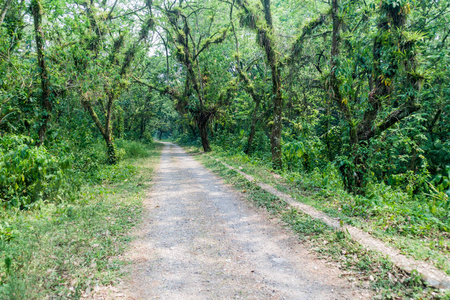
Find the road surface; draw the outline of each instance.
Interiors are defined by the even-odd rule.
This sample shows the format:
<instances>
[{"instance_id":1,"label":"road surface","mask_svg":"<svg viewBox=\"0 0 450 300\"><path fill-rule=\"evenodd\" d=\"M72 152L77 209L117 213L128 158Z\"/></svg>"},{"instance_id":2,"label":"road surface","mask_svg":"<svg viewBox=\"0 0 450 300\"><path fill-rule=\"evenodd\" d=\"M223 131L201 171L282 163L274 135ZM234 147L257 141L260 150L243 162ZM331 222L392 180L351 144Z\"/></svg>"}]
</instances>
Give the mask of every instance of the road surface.
<instances>
[{"instance_id":1,"label":"road surface","mask_svg":"<svg viewBox=\"0 0 450 300\"><path fill-rule=\"evenodd\" d=\"M322 299L370 299L370 292L356 287L340 276L340 272L337 268L318 259L300 243L294 235L272 220L268 214L252 205L176 145L166 142L152 187L145 202L145 216L142 225L136 233L137 237L126 257L131 259L130 275L114 298L137 299Z\"/></svg>"}]
</instances>

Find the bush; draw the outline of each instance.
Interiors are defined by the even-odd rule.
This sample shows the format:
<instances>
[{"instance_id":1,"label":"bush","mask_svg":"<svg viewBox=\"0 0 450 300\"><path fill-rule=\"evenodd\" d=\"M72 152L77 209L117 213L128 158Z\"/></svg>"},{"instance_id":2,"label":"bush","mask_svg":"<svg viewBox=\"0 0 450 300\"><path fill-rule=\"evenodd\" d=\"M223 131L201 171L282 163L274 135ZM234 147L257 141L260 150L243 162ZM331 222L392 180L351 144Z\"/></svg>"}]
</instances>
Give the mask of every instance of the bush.
<instances>
[{"instance_id":1,"label":"bush","mask_svg":"<svg viewBox=\"0 0 450 300\"><path fill-rule=\"evenodd\" d=\"M117 175L121 168L124 168L123 172L123 176L130 172L133 173L134 171L121 164L117 166L108 166L107 163L106 146L103 140L100 139L87 145L83 148L79 149L73 153L73 168L77 175L82 179L84 183L93 184L97 184L103 182L115 182L119 181ZM151 150L154 144L145 144L140 142L124 140L119 139L115 143L116 155L119 161L132 158L141 158L149 156Z\"/></svg>"},{"instance_id":2,"label":"bush","mask_svg":"<svg viewBox=\"0 0 450 300\"><path fill-rule=\"evenodd\" d=\"M344 186L339 171L334 164L328 163L324 168L320 168L316 167L310 172L296 172L292 173L297 182L305 188L320 188L325 189L330 191L334 191L343 190Z\"/></svg>"},{"instance_id":3,"label":"bush","mask_svg":"<svg viewBox=\"0 0 450 300\"><path fill-rule=\"evenodd\" d=\"M0 199L4 207L14 206L22 209L28 207L39 200L54 201L60 201L63 196L67 196L71 194L76 190L78 185L71 178L70 156L65 156L57 158L49 153L44 146L38 147L34 146L34 141L30 138L25 136L11 135L7 135L0 138Z\"/></svg>"},{"instance_id":4,"label":"bush","mask_svg":"<svg viewBox=\"0 0 450 300\"><path fill-rule=\"evenodd\" d=\"M303 170L310 171L318 166L319 159L323 159L320 156L319 150L322 147L320 141L316 140L309 140L304 138L300 141L296 140L284 144L282 147L283 162L289 170L296 171Z\"/></svg>"},{"instance_id":5,"label":"bush","mask_svg":"<svg viewBox=\"0 0 450 300\"><path fill-rule=\"evenodd\" d=\"M124 152L120 155L124 158L141 158L148 157L149 155L149 149L148 145L146 145L140 142L132 141L121 140L117 140L116 145L118 150L117 151L118 153L123 151Z\"/></svg>"},{"instance_id":6,"label":"bush","mask_svg":"<svg viewBox=\"0 0 450 300\"><path fill-rule=\"evenodd\" d=\"M191 133L187 132L187 133L180 134L175 140L178 144L189 146L196 145L201 145L201 140L199 136L195 136Z\"/></svg>"}]
</instances>

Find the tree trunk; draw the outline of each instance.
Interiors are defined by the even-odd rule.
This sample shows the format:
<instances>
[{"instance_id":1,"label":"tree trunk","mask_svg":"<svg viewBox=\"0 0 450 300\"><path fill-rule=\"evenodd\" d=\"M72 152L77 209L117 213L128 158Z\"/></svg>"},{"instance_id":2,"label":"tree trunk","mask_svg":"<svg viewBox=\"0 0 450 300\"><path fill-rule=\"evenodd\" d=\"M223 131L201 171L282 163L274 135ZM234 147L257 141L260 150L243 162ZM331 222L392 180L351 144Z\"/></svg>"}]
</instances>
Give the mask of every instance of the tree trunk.
<instances>
[{"instance_id":1,"label":"tree trunk","mask_svg":"<svg viewBox=\"0 0 450 300\"><path fill-rule=\"evenodd\" d=\"M140 139L142 140L144 137L144 135L146 127L146 118L143 114L141 118L140 131Z\"/></svg>"},{"instance_id":2,"label":"tree trunk","mask_svg":"<svg viewBox=\"0 0 450 300\"><path fill-rule=\"evenodd\" d=\"M351 164L347 163L342 165L339 169L344 182L345 187L347 191L355 192L357 187L361 186L363 179L363 174L360 170L359 166L362 160L358 152L358 147L359 147L356 128L353 121L353 116L348 105L347 101L345 101L340 91L340 82L336 75L336 70L338 66L338 61L340 50L340 22L338 14L339 6L339 0L332 0L332 4L331 15L333 23L332 38L330 68L331 66L329 89L330 97L336 104L339 108L345 120L350 128L350 146L349 155L353 160Z\"/></svg>"},{"instance_id":3,"label":"tree trunk","mask_svg":"<svg viewBox=\"0 0 450 300\"><path fill-rule=\"evenodd\" d=\"M108 159L107 157L108 164L117 164L117 156L112 137L112 132L110 122L106 122L106 130L104 126L103 126L101 122L88 99L83 99L82 102L83 107L88 111L92 119L101 133L107 147L107 153ZM110 114L107 114L107 119L110 118ZM109 111L111 109L109 106Z\"/></svg>"},{"instance_id":4,"label":"tree trunk","mask_svg":"<svg viewBox=\"0 0 450 300\"><path fill-rule=\"evenodd\" d=\"M106 81L104 88L108 97L108 102L106 107L106 111L102 112L105 114L105 126L103 126L92 106L89 96L83 95L82 104L88 110L91 117L100 131L106 143L107 147L108 164L117 164L117 157L113 141L112 123L111 125L113 103L119 97L120 93L123 89L119 80L123 79L126 76L132 62L135 58L135 55L140 44L148 35L148 33L153 26L153 19L149 18L140 30L138 39L129 47L125 54L119 74L120 78L111 85ZM86 12L94 38L91 39L87 49L97 56L102 38L102 28L99 20L92 9L93 1L85 2L86 8ZM109 13L111 14L115 6L115 4Z\"/></svg>"},{"instance_id":5,"label":"tree trunk","mask_svg":"<svg viewBox=\"0 0 450 300\"><path fill-rule=\"evenodd\" d=\"M211 150L209 143L208 137L207 134L207 126L205 125L201 125L199 129L201 138L202 146L204 150L204 152L210 152Z\"/></svg>"},{"instance_id":6,"label":"tree trunk","mask_svg":"<svg viewBox=\"0 0 450 300\"><path fill-rule=\"evenodd\" d=\"M386 58L384 57L389 50L396 49L400 46L400 51L409 57L404 67L406 74L415 73L416 64L415 53L412 49L412 43L404 43L392 37L391 27L401 29L405 28L406 13L402 12L401 7L384 0L380 6L380 16L377 24L379 31L373 42L373 74L369 82L371 89L368 99L368 107L365 111L361 121L356 126L346 100L342 96L339 91L340 83L336 76L337 60L339 53L339 31L340 23L338 15L339 0L332 0L332 8L331 13L333 21L332 47L331 51L330 94L338 106L351 127L350 136L351 148L349 152L353 163L342 165L340 169L345 181L346 188L354 192L364 185L364 175L367 171L365 164L366 158L357 151L361 146L365 147L374 137L418 110L420 106L415 99L415 95L411 95L406 101L395 110L388 114L381 122L377 120L383 109L382 100L390 96L393 89L389 80L394 79L399 71L399 62L397 56L393 53ZM420 82L411 76L407 75L407 85L420 89ZM389 74L381 67L381 63L389 65Z\"/></svg>"},{"instance_id":7,"label":"tree trunk","mask_svg":"<svg viewBox=\"0 0 450 300\"><path fill-rule=\"evenodd\" d=\"M443 111L443 109L441 108L439 108L434 117L432 121L431 121L427 127L430 138L433 143L435 143L435 139L433 131L433 129L438 121Z\"/></svg>"},{"instance_id":8,"label":"tree trunk","mask_svg":"<svg viewBox=\"0 0 450 300\"><path fill-rule=\"evenodd\" d=\"M9 8L9 6L12 0L7 0L5 3L3 8L1 12L0 19L0 28L3 22L7 12Z\"/></svg>"},{"instance_id":9,"label":"tree trunk","mask_svg":"<svg viewBox=\"0 0 450 300\"><path fill-rule=\"evenodd\" d=\"M43 144L47 130L51 115L52 107L50 100L50 90L48 74L47 68L44 55L44 34L41 26L42 18L42 8L40 0L33 0L31 3L31 8L34 21L34 26L38 64L40 75L42 92L41 97L41 105L45 112L42 121L42 123L38 131L39 139L40 140L38 144L39 146Z\"/></svg>"},{"instance_id":10,"label":"tree trunk","mask_svg":"<svg viewBox=\"0 0 450 300\"><path fill-rule=\"evenodd\" d=\"M256 132L257 117L257 113L259 109L260 103L261 102L259 98L256 102L256 105L252 115L252 121L250 129L250 133L248 139L247 144L245 148L244 153L248 155L249 154L253 151L253 140L255 136Z\"/></svg>"},{"instance_id":11,"label":"tree trunk","mask_svg":"<svg viewBox=\"0 0 450 300\"><path fill-rule=\"evenodd\" d=\"M274 111L273 124L271 133L270 138L271 146L272 160L273 168L276 170L282 169L282 161L281 140L282 124L282 120L283 100L281 90L277 90L275 95L274 104Z\"/></svg>"},{"instance_id":12,"label":"tree trunk","mask_svg":"<svg viewBox=\"0 0 450 300\"><path fill-rule=\"evenodd\" d=\"M282 124L283 102L283 97L281 87L281 76L278 64L277 56L273 44L274 42L272 37L274 33L270 4L270 0L263 0L264 10L264 15L269 29L268 31L259 29L258 31L260 44L264 49L266 53L266 57L272 72L272 85L273 107L274 111L272 128L270 138L273 169L282 169L282 159L281 142Z\"/></svg>"},{"instance_id":13,"label":"tree trunk","mask_svg":"<svg viewBox=\"0 0 450 300\"><path fill-rule=\"evenodd\" d=\"M209 117L210 116L206 113L201 112L197 118L197 124L199 129L202 145L204 152L208 152L211 151L207 132Z\"/></svg>"},{"instance_id":14,"label":"tree trunk","mask_svg":"<svg viewBox=\"0 0 450 300\"><path fill-rule=\"evenodd\" d=\"M106 89L106 90L108 97L107 109L105 127L105 136L104 136L108 149L108 163L111 164L116 164L117 162L117 158L115 150L113 143L113 137L111 121L112 113L112 106L115 99L115 96L110 90Z\"/></svg>"},{"instance_id":15,"label":"tree trunk","mask_svg":"<svg viewBox=\"0 0 450 300\"><path fill-rule=\"evenodd\" d=\"M401 29L405 28L407 13L403 12L400 6L386 1L382 6L380 13L382 17L378 20L379 34L374 40L373 53L373 62L374 66L373 79L373 87L369 94L369 107L364 114L362 122L358 125L357 132L357 139L360 141L368 141L377 134L386 130L403 119L420 109L420 105L417 103L414 94L403 104L397 109L389 114L384 120L377 125L375 123L380 111L382 111L382 100L389 96L392 92L391 84L386 82L387 78L394 78L400 70L396 55L392 54L389 59L383 58L382 54L387 46L396 49L400 44L400 52L408 56L409 63L404 66L406 73L415 73L416 69L416 58L414 52L410 52L413 43L404 43L391 37L385 39L385 33L391 31L389 27ZM419 82L411 76L407 76L409 84L419 90L420 86ZM380 64L389 64L390 73L386 74Z\"/></svg>"},{"instance_id":16,"label":"tree trunk","mask_svg":"<svg viewBox=\"0 0 450 300\"><path fill-rule=\"evenodd\" d=\"M255 21L257 18L247 2L248 1L237 1L238 5L245 10L248 15L246 18L249 22L245 25L251 29L256 31L258 44L265 52L266 59L271 68L272 84L273 110L274 108L273 123L270 136L272 159L273 169L282 169L282 159L281 142L282 124L283 102L282 86L281 81L281 76L277 54L274 48L274 35L273 20L271 12L271 0L262 0L265 22L266 20L266 25Z\"/></svg>"},{"instance_id":17,"label":"tree trunk","mask_svg":"<svg viewBox=\"0 0 450 300\"><path fill-rule=\"evenodd\" d=\"M117 158L115 146L111 138L111 136L107 137L104 137L105 141L107 145L108 163L108 164L112 165L117 163L118 159Z\"/></svg>"}]
</instances>

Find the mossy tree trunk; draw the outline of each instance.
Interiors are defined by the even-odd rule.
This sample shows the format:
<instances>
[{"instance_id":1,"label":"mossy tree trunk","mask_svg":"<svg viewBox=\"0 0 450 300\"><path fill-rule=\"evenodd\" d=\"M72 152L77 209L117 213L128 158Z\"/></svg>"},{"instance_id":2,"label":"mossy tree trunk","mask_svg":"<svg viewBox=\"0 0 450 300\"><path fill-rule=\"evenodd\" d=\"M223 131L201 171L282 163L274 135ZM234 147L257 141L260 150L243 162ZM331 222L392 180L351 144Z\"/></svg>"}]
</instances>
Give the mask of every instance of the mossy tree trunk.
<instances>
[{"instance_id":1,"label":"mossy tree trunk","mask_svg":"<svg viewBox=\"0 0 450 300\"><path fill-rule=\"evenodd\" d=\"M255 105L255 107L252 114L252 119L250 129L250 131L246 146L245 145L244 153L248 155L248 154L252 153L253 149L253 142L256 132L257 119L257 115L261 101L260 99L257 99Z\"/></svg>"},{"instance_id":2,"label":"mossy tree trunk","mask_svg":"<svg viewBox=\"0 0 450 300\"><path fill-rule=\"evenodd\" d=\"M256 132L256 127L258 119L257 115L263 96L256 91L254 84L247 74L242 70L241 65L239 48L239 44L234 24L233 17L233 11L235 3L235 0L233 0L233 3L231 3L230 12L230 22L232 30L234 35L236 51L236 68L240 78L243 81L245 90L250 96L255 103L255 107L252 113L252 118L250 128L249 136L246 145L244 149L244 153L248 155L253 151L253 142Z\"/></svg>"},{"instance_id":3,"label":"mossy tree trunk","mask_svg":"<svg viewBox=\"0 0 450 300\"><path fill-rule=\"evenodd\" d=\"M12 1L13 0L6 0L6 1L1 11L0 16L0 28L1 26L2 25L5 18L7 12Z\"/></svg>"},{"instance_id":4,"label":"mossy tree trunk","mask_svg":"<svg viewBox=\"0 0 450 300\"><path fill-rule=\"evenodd\" d=\"M202 114L202 115L198 117L198 119L197 124L199 129L202 145L204 152L209 152L212 150L211 149L208 137L208 127L209 117L206 115Z\"/></svg>"},{"instance_id":5,"label":"mossy tree trunk","mask_svg":"<svg viewBox=\"0 0 450 300\"><path fill-rule=\"evenodd\" d=\"M264 50L266 59L271 69L272 87L273 111L273 119L270 137L272 160L273 169L282 169L281 132L282 134L283 98L281 72L279 66L279 60L275 51L274 32L271 9L271 4L270 0L262 0L265 21L260 21L258 15L252 11L247 1L243 0L237 2L238 4L243 10L244 16L240 23L256 31L258 44Z\"/></svg>"},{"instance_id":6,"label":"mossy tree trunk","mask_svg":"<svg viewBox=\"0 0 450 300\"><path fill-rule=\"evenodd\" d=\"M39 146L44 143L45 137L48 127L49 122L51 117L52 108L49 78L47 67L45 59L44 48L45 41L42 26L42 18L43 12L42 5L40 0L33 0L31 3L31 8L34 21L34 28L37 54L40 80L41 80L41 87L40 104L44 111L40 126L38 130L39 141L38 144Z\"/></svg>"},{"instance_id":7,"label":"mossy tree trunk","mask_svg":"<svg viewBox=\"0 0 450 300\"><path fill-rule=\"evenodd\" d=\"M274 29L272 20L271 5L270 0L263 0L265 19L269 29L268 31L263 30L259 30L259 37L261 46L263 46L266 53L266 57L271 69L273 106L273 123L270 138L273 169L282 169L282 161L281 140L282 126L283 104L283 100L281 76L278 59L274 47Z\"/></svg>"},{"instance_id":8,"label":"mossy tree trunk","mask_svg":"<svg viewBox=\"0 0 450 300\"><path fill-rule=\"evenodd\" d=\"M82 100L82 104L88 112L102 136L105 142L107 147L108 163L111 164L117 164L117 157L113 141L111 119L111 114L113 99L114 98L110 97L107 104L106 113L105 125L104 127L93 107L91 99L89 99L89 96L84 95Z\"/></svg>"}]
</instances>

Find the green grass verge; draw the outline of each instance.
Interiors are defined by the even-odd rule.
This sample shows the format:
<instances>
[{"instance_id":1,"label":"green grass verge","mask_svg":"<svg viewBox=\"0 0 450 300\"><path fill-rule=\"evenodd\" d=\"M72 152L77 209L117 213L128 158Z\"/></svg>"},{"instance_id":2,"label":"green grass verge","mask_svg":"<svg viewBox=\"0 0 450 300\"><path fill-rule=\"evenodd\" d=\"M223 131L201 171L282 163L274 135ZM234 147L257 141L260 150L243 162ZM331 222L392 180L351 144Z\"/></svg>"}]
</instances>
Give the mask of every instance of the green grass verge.
<instances>
[{"instance_id":1,"label":"green grass verge","mask_svg":"<svg viewBox=\"0 0 450 300\"><path fill-rule=\"evenodd\" d=\"M396 267L385 257L376 252L364 248L350 238L346 232L335 231L320 221L314 219L303 213L289 207L286 203L247 180L235 171L231 170L214 160L204 155L200 155L196 158L204 165L223 178L227 183L231 184L238 190L246 191L242 195L275 215L284 221L286 225L296 232L299 238L311 249L318 253L320 257L338 264L350 282L355 282L361 285L374 290L374 299L450 299L450 295L425 286L418 273L408 274ZM197 152L191 148L191 152ZM248 171L247 167L243 172Z\"/></svg>"},{"instance_id":2,"label":"green grass verge","mask_svg":"<svg viewBox=\"0 0 450 300\"><path fill-rule=\"evenodd\" d=\"M79 198L75 202L58 204L42 203L38 208L28 211L0 211L0 299L79 299L84 292L88 292L97 285L113 284L122 274L121 267L125 262L117 257L125 251L130 239L128 233L140 221L142 212L142 200L150 183L154 166L158 162L162 147L161 143L149 145L148 157L128 159L115 166L105 166L101 171L102 183L98 185L87 185L82 187Z\"/></svg>"}]
</instances>

